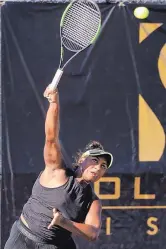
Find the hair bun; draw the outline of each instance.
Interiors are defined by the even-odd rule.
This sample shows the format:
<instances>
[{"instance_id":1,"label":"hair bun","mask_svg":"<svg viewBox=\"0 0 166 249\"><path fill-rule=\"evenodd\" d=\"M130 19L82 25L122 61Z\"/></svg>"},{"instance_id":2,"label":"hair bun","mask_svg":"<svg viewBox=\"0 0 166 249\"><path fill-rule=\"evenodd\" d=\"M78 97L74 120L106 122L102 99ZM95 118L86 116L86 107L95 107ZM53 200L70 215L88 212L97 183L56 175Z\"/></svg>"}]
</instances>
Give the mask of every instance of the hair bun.
<instances>
[{"instance_id":1,"label":"hair bun","mask_svg":"<svg viewBox=\"0 0 166 249\"><path fill-rule=\"evenodd\" d=\"M85 151L95 149L99 149L103 150L103 146L97 141L91 141L87 146L86 144Z\"/></svg>"}]
</instances>

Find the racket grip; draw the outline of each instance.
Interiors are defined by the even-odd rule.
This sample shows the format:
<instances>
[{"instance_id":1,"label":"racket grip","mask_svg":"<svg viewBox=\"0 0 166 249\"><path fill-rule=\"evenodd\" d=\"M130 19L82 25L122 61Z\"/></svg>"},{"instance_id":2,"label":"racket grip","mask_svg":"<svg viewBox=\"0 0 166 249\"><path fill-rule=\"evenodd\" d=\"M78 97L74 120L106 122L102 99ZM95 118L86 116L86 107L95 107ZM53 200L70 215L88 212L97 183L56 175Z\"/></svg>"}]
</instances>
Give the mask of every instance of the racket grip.
<instances>
[{"instance_id":1,"label":"racket grip","mask_svg":"<svg viewBox=\"0 0 166 249\"><path fill-rule=\"evenodd\" d=\"M63 73L63 70L59 69L56 71L56 73L50 85L50 88L53 90L55 90L60 80Z\"/></svg>"}]
</instances>

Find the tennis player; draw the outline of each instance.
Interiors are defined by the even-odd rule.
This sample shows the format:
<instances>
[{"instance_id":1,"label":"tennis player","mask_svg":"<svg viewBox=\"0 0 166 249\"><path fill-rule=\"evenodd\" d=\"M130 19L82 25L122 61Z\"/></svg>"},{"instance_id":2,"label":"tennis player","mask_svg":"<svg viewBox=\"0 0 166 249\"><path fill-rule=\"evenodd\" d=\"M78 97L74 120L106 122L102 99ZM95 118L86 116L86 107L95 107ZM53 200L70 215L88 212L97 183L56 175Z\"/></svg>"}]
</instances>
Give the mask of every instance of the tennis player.
<instances>
[{"instance_id":1,"label":"tennis player","mask_svg":"<svg viewBox=\"0 0 166 249\"><path fill-rule=\"evenodd\" d=\"M111 165L113 158L111 154L105 151L100 143L95 141L87 145L84 151L79 153L74 170L70 170L66 168L63 162L59 140L59 105L58 92L51 90L48 85L43 95L50 101L45 123L45 139L44 154L45 168L40 174L33 187L31 196L24 206L19 220L15 221L11 229L9 238L6 243L5 249L75 249L76 246L71 236L73 234L81 236L90 241L96 240L99 236L101 224L101 212L102 208L101 203L93 191L90 184L100 179Z\"/></svg>"}]
</instances>

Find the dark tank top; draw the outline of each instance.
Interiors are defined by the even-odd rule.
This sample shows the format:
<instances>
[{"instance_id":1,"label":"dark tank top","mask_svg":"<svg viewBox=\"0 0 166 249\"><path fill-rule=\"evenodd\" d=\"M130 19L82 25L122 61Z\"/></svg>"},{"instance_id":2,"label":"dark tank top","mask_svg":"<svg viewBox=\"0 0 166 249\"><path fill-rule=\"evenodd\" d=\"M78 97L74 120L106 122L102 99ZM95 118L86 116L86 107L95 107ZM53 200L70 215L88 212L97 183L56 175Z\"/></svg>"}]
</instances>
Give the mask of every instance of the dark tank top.
<instances>
[{"instance_id":1,"label":"dark tank top","mask_svg":"<svg viewBox=\"0 0 166 249\"><path fill-rule=\"evenodd\" d=\"M65 184L59 187L53 188L48 188L41 185L38 177L34 185L32 190L32 194L27 202L23 208L23 215L32 233L48 241L53 241L57 246L61 246L64 241L68 239L71 235L71 233L59 226L53 226L50 230L47 228L51 221L53 217L53 208L57 208L61 212L65 218L79 223L83 223L88 212L91 204L93 200L98 199L90 185L90 184L84 186L76 180L75 175L70 175L68 180Z\"/></svg>"}]
</instances>

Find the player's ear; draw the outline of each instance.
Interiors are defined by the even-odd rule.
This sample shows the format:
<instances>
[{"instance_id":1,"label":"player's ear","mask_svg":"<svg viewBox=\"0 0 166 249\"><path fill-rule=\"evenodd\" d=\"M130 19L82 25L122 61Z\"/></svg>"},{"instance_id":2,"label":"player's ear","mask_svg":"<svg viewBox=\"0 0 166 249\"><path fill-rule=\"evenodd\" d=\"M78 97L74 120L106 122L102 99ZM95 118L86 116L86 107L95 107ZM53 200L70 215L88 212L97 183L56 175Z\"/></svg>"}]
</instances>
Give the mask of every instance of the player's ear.
<instances>
[{"instance_id":1,"label":"player's ear","mask_svg":"<svg viewBox=\"0 0 166 249\"><path fill-rule=\"evenodd\" d=\"M78 161L79 165L80 164L84 161L83 158L80 158Z\"/></svg>"},{"instance_id":2,"label":"player's ear","mask_svg":"<svg viewBox=\"0 0 166 249\"><path fill-rule=\"evenodd\" d=\"M79 164L83 163L83 161L87 158L83 157L80 157L80 159L78 161Z\"/></svg>"}]
</instances>

